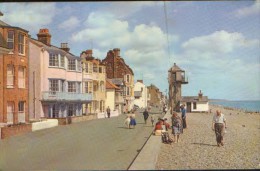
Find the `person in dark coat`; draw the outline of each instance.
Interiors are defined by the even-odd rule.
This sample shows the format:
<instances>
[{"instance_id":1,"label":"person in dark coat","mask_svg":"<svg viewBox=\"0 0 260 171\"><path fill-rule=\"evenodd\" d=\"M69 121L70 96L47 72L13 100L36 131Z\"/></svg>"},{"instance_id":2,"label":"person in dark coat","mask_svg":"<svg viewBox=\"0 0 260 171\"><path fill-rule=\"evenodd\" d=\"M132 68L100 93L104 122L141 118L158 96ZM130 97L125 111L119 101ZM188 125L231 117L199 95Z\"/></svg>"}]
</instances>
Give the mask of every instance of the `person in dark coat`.
<instances>
[{"instance_id":1,"label":"person in dark coat","mask_svg":"<svg viewBox=\"0 0 260 171\"><path fill-rule=\"evenodd\" d=\"M149 116L149 114L146 108L145 111L143 113L145 124L147 123L147 120Z\"/></svg>"}]
</instances>

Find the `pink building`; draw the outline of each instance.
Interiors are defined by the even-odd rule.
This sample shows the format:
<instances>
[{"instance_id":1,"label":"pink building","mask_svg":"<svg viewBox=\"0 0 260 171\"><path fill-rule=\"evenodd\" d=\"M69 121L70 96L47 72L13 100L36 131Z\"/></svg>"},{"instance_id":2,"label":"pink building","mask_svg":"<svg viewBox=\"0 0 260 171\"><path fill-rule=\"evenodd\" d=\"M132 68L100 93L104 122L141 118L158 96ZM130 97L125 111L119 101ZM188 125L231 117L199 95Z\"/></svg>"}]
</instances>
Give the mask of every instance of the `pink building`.
<instances>
[{"instance_id":1,"label":"pink building","mask_svg":"<svg viewBox=\"0 0 260 171\"><path fill-rule=\"evenodd\" d=\"M71 116L78 116L82 115L82 104L89 103L91 102L92 98L91 94L87 93L82 93L82 77L81 58L70 53L67 43L61 43L61 48L51 45L51 36L48 29L41 29L37 35L39 40L31 39L29 41L29 91L30 89L29 98L29 111L30 119L39 119L40 117L57 118Z\"/></svg>"}]
</instances>

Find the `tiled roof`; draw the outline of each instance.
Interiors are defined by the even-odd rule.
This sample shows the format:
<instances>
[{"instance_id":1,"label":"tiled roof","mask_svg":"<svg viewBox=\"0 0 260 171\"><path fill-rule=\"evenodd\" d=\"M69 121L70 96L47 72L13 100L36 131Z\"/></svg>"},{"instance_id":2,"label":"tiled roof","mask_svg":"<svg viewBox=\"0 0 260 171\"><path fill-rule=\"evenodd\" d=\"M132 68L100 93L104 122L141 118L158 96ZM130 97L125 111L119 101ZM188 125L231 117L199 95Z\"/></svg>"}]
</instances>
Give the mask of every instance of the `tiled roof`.
<instances>
[{"instance_id":1,"label":"tiled roof","mask_svg":"<svg viewBox=\"0 0 260 171\"><path fill-rule=\"evenodd\" d=\"M57 47L52 45L50 46L47 45L35 39L31 38L32 41L40 46L44 47L44 49L48 51L50 53L56 54L60 54L60 55L68 57L69 59L72 58L70 59L75 58L73 59L77 58L79 61L80 57L74 55L61 49Z\"/></svg>"},{"instance_id":2,"label":"tiled roof","mask_svg":"<svg viewBox=\"0 0 260 171\"><path fill-rule=\"evenodd\" d=\"M197 102L200 100L198 98L200 97L196 96L183 96L181 100L181 102ZM204 102L205 102L209 101L207 96L202 96L202 100L199 101Z\"/></svg>"},{"instance_id":3,"label":"tiled roof","mask_svg":"<svg viewBox=\"0 0 260 171\"><path fill-rule=\"evenodd\" d=\"M106 89L120 89L120 88L108 80L106 80Z\"/></svg>"},{"instance_id":4,"label":"tiled roof","mask_svg":"<svg viewBox=\"0 0 260 171\"><path fill-rule=\"evenodd\" d=\"M110 81L114 84L116 85L120 85L123 84L123 78L113 78L108 80Z\"/></svg>"}]
</instances>

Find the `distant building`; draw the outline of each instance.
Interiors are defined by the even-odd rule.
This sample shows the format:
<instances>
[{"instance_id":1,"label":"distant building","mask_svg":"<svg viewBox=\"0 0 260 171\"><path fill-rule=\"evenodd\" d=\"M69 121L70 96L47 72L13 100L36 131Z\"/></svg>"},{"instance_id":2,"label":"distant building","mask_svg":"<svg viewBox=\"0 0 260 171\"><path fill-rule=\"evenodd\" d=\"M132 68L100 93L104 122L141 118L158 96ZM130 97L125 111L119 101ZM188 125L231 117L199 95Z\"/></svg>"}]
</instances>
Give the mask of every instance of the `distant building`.
<instances>
[{"instance_id":1,"label":"distant building","mask_svg":"<svg viewBox=\"0 0 260 171\"><path fill-rule=\"evenodd\" d=\"M0 20L0 125L22 123L29 122L28 103L28 95L29 91L28 86L28 52L28 31L18 27L10 25ZM0 15L3 15L2 12Z\"/></svg>"},{"instance_id":2,"label":"distant building","mask_svg":"<svg viewBox=\"0 0 260 171\"><path fill-rule=\"evenodd\" d=\"M178 111L181 109L179 109L181 98L181 85L184 84L188 84L188 82L185 78L185 71L181 69L174 63L174 66L169 69L168 72L169 91L169 106L171 109L171 111Z\"/></svg>"},{"instance_id":3,"label":"distant building","mask_svg":"<svg viewBox=\"0 0 260 171\"><path fill-rule=\"evenodd\" d=\"M124 59L120 57L120 49L118 48L116 48L112 50L108 50L106 58L103 60L102 61L106 66L106 70L107 78L110 79L122 79L122 86L119 87L122 89L123 89L124 93L123 92L125 107L125 112L126 112L132 109L134 104L134 74L131 68L125 63Z\"/></svg>"},{"instance_id":4,"label":"distant building","mask_svg":"<svg viewBox=\"0 0 260 171\"><path fill-rule=\"evenodd\" d=\"M159 87L158 89L155 85L151 84L150 86L147 86L148 92L149 93L148 98L148 105L153 106L160 106L161 104L161 93L159 89Z\"/></svg>"},{"instance_id":5,"label":"distant building","mask_svg":"<svg viewBox=\"0 0 260 171\"><path fill-rule=\"evenodd\" d=\"M140 107L141 108L146 108L147 106L147 100L148 96L147 98L148 94L147 87L143 84L143 80L137 80L137 81L134 86L134 95L135 99L134 100L134 104Z\"/></svg>"},{"instance_id":6,"label":"distant building","mask_svg":"<svg viewBox=\"0 0 260 171\"><path fill-rule=\"evenodd\" d=\"M86 50L81 53L81 59L83 66L83 76L82 74L83 82L83 92L92 94L92 102L84 105L83 112L83 113L90 114L96 114L101 115L99 114L104 114L105 110L106 92L106 70L105 66L101 61L101 60L94 58L92 54L92 50Z\"/></svg>"},{"instance_id":7,"label":"distant building","mask_svg":"<svg viewBox=\"0 0 260 171\"><path fill-rule=\"evenodd\" d=\"M30 70L29 71L29 87L30 91L29 96L29 110L31 119L38 119L42 117L53 118L59 118L71 116L82 116L82 108L83 104L91 102L93 96L89 93L83 93L82 88L82 75L81 58L70 53L67 43L61 43L61 48L51 45L51 35L48 29L41 29L37 35L39 40L33 39L29 39L30 58L29 63Z\"/></svg>"},{"instance_id":8,"label":"distant building","mask_svg":"<svg viewBox=\"0 0 260 171\"><path fill-rule=\"evenodd\" d=\"M200 91L198 95L199 96L183 96L181 100L181 104L185 104L187 108L187 112L208 112L209 108L209 101L207 96L203 96L203 94L200 89Z\"/></svg>"}]
</instances>

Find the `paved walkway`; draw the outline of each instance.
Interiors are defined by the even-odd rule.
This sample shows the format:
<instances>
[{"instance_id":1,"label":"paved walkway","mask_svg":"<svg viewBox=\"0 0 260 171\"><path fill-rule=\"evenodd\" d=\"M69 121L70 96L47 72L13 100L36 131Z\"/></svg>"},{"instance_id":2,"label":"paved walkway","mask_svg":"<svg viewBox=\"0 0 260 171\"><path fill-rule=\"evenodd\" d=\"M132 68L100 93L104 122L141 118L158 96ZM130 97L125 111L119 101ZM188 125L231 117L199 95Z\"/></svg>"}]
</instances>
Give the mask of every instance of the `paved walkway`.
<instances>
[{"instance_id":1,"label":"paved walkway","mask_svg":"<svg viewBox=\"0 0 260 171\"><path fill-rule=\"evenodd\" d=\"M0 141L0 170L38 170L45 169L49 170L53 169L62 170L113 170L115 169L126 170L140 151L140 150L149 137L153 128L150 122L146 125L144 123L142 114L138 113L136 115L137 124L135 129L126 129L124 123L125 115L121 115L118 117L101 119L78 123L70 125L62 126L34 132L16 136ZM158 113L154 115L160 115L158 111L154 110L152 111Z\"/></svg>"}]
</instances>

